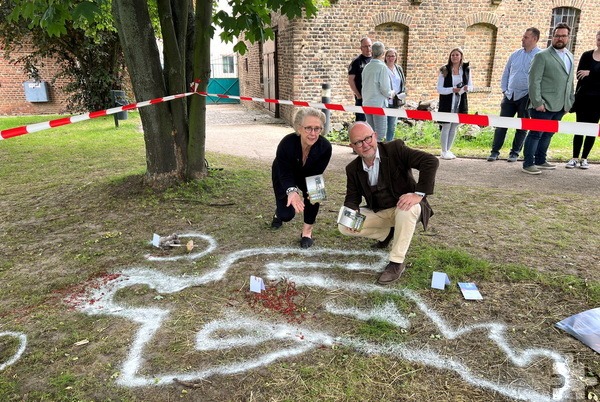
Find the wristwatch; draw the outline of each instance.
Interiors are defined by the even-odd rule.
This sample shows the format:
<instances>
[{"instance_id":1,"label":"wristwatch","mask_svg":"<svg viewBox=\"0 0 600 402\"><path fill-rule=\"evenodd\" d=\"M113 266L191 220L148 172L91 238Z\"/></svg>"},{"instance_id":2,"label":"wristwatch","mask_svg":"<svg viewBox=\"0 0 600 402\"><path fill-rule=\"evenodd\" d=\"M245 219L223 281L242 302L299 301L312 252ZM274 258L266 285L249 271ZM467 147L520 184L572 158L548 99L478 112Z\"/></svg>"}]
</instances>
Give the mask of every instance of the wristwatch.
<instances>
[{"instance_id":1,"label":"wristwatch","mask_svg":"<svg viewBox=\"0 0 600 402\"><path fill-rule=\"evenodd\" d=\"M294 192L298 193L298 195L302 196L302 194L301 190L297 187L289 187L286 191L286 195L289 195Z\"/></svg>"},{"instance_id":2,"label":"wristwatch","mask_svg":"<svg viewBox=\"0 0 600 402\"><path fill-rule=\"evenodd\" d=\"M423 197L426 195L425 193L421 192L415 192L415 194L420 196Z\"/></svg>"}]
</instances>

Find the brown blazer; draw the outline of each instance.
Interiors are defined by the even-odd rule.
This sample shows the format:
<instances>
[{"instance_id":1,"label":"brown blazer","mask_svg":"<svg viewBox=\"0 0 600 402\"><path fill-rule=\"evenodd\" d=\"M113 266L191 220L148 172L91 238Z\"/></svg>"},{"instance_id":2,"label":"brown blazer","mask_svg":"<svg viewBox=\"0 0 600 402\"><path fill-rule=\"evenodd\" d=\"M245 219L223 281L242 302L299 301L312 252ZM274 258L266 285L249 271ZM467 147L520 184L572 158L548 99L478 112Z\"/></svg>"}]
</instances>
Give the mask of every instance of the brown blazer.
<instances>
[{"instance_id":1,"label":"brown blazer","mask_svg":"<svg viewBox=\"0 0 600 402\"><path fill-rule=\"evenodd\" d=\"M379 184L386 184L390 188L395 199L406 193L421 192L427 194L433 194L436 173L439 163L438 158L426 152L410 148L401 140L394 141L378 144L380 159ZM373 209L373 199L371 189L368 180L368 174L364 171L361 158L358 157L346 166L347 184L346 194L344 202L345 206L354 210L358 210L363 196L369 209ZM433 212L425 196L420 204L422 208L421 221L425 230ZM412 169L419 170L419 181L417 182L413 176ZM390 205L385 208L392 208L396 205Z\"/></svg>"}]
</instances>

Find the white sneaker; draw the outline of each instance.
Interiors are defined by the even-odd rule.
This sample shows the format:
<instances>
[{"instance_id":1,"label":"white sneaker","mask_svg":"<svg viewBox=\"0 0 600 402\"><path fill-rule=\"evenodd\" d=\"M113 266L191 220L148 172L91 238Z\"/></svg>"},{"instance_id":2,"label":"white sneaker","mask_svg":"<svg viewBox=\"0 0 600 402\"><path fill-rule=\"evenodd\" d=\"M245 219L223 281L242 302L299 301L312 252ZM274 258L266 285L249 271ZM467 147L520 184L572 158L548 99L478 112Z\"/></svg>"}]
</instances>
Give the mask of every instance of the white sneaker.
<instances>
[{"instance_id":1,"label":"white sneaker","mask_svg":"<svg viewBox=\"0 0 600 402\"><path fill-rule=\"evenodd\" d=\"M587 160L588 159L581 159L580 161L579 168L582 169L587 169L589 168L589 164Z\"/></svg>"},{"instance_id":2,"label":"white sneaker","mask_svg":"<svg viewBox=\"0 0 600 402\"><path fill-rule=\"evenodd\" d=\"M574 159L570 159L565 166L567 169L571 169L576 168L578 163L576 159L572 158Z\"/></svg>"},{"instance_id":3,"label":"white sneaker","mask_svg":"<svg viewBox=\"0 0 600 402\"><path fill-rule=\"evenodd\" d=\"M456 157L451 151L447 151L446 154L449 160L450 159L456 159Z\"/></svg>"},{"instance_id":4,"label":"white sneaker","mask_svg":"<svg viewBox=\"0 0 600 402\"><path fill-rule=\"evenodd\" d=\"M452 159L448 152L441 152L440 158L443 159L448 160Z\"/></svg>"}]
</instances>

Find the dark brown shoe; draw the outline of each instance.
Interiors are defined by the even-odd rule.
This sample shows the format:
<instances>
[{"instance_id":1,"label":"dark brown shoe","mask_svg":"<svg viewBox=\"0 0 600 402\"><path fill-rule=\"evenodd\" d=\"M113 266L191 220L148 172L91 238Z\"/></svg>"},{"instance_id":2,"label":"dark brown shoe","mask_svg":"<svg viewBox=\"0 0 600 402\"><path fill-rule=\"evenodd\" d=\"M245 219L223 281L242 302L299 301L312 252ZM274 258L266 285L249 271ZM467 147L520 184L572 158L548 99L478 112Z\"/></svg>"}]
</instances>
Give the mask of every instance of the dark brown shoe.
<instances>
[{"instance_id":1,"label":"dark brown shoe","mask_svg":"<svg viewBox=\"0 0 600 402\"><path fill-rule=\"evenodd\" d=\"M377 281L378 283L383 285L392 283L399 279L405 270L406 267L404 263L396 263L390 261L380 276Z\"/></svg>"},{"instance_id":2,"label":"dark brown shoe","mask_svg":"<svg viewBox=\"0 0 600 402\"><path fill-rule=\"evenodd\" d=\"M380 249L387 248L394 235L394 227L391 227L389 233L386 238L382 241L378 241L370 246L374 249Z\"/></svg>"}]
</instances>

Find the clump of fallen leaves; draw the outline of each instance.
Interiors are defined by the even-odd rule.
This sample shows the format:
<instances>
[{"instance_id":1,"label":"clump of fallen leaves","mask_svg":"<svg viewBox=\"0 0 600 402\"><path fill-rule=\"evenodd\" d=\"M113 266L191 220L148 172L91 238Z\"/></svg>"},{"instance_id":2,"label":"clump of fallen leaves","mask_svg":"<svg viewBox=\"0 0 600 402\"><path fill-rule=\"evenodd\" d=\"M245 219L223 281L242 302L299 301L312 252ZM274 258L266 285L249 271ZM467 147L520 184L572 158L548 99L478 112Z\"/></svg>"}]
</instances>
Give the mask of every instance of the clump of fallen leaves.
<instances>
[{"instance_id":1,"label":"clump of fallen leaves","mask_svg":"<svg viewBox=\"0 0 600 402\"><path fill-rule=\"evenodd\" d=\"M269 311L275 312L285 317L288 322L302 323L305 319L305 314L306 308L302 305L306 297L306 293L297 290L294 282L284 278L279 281L274 281L267 284L264 290L258 293L247 291L245 297L250 307L256 310Z\"/></svg>"}]
</instances>

